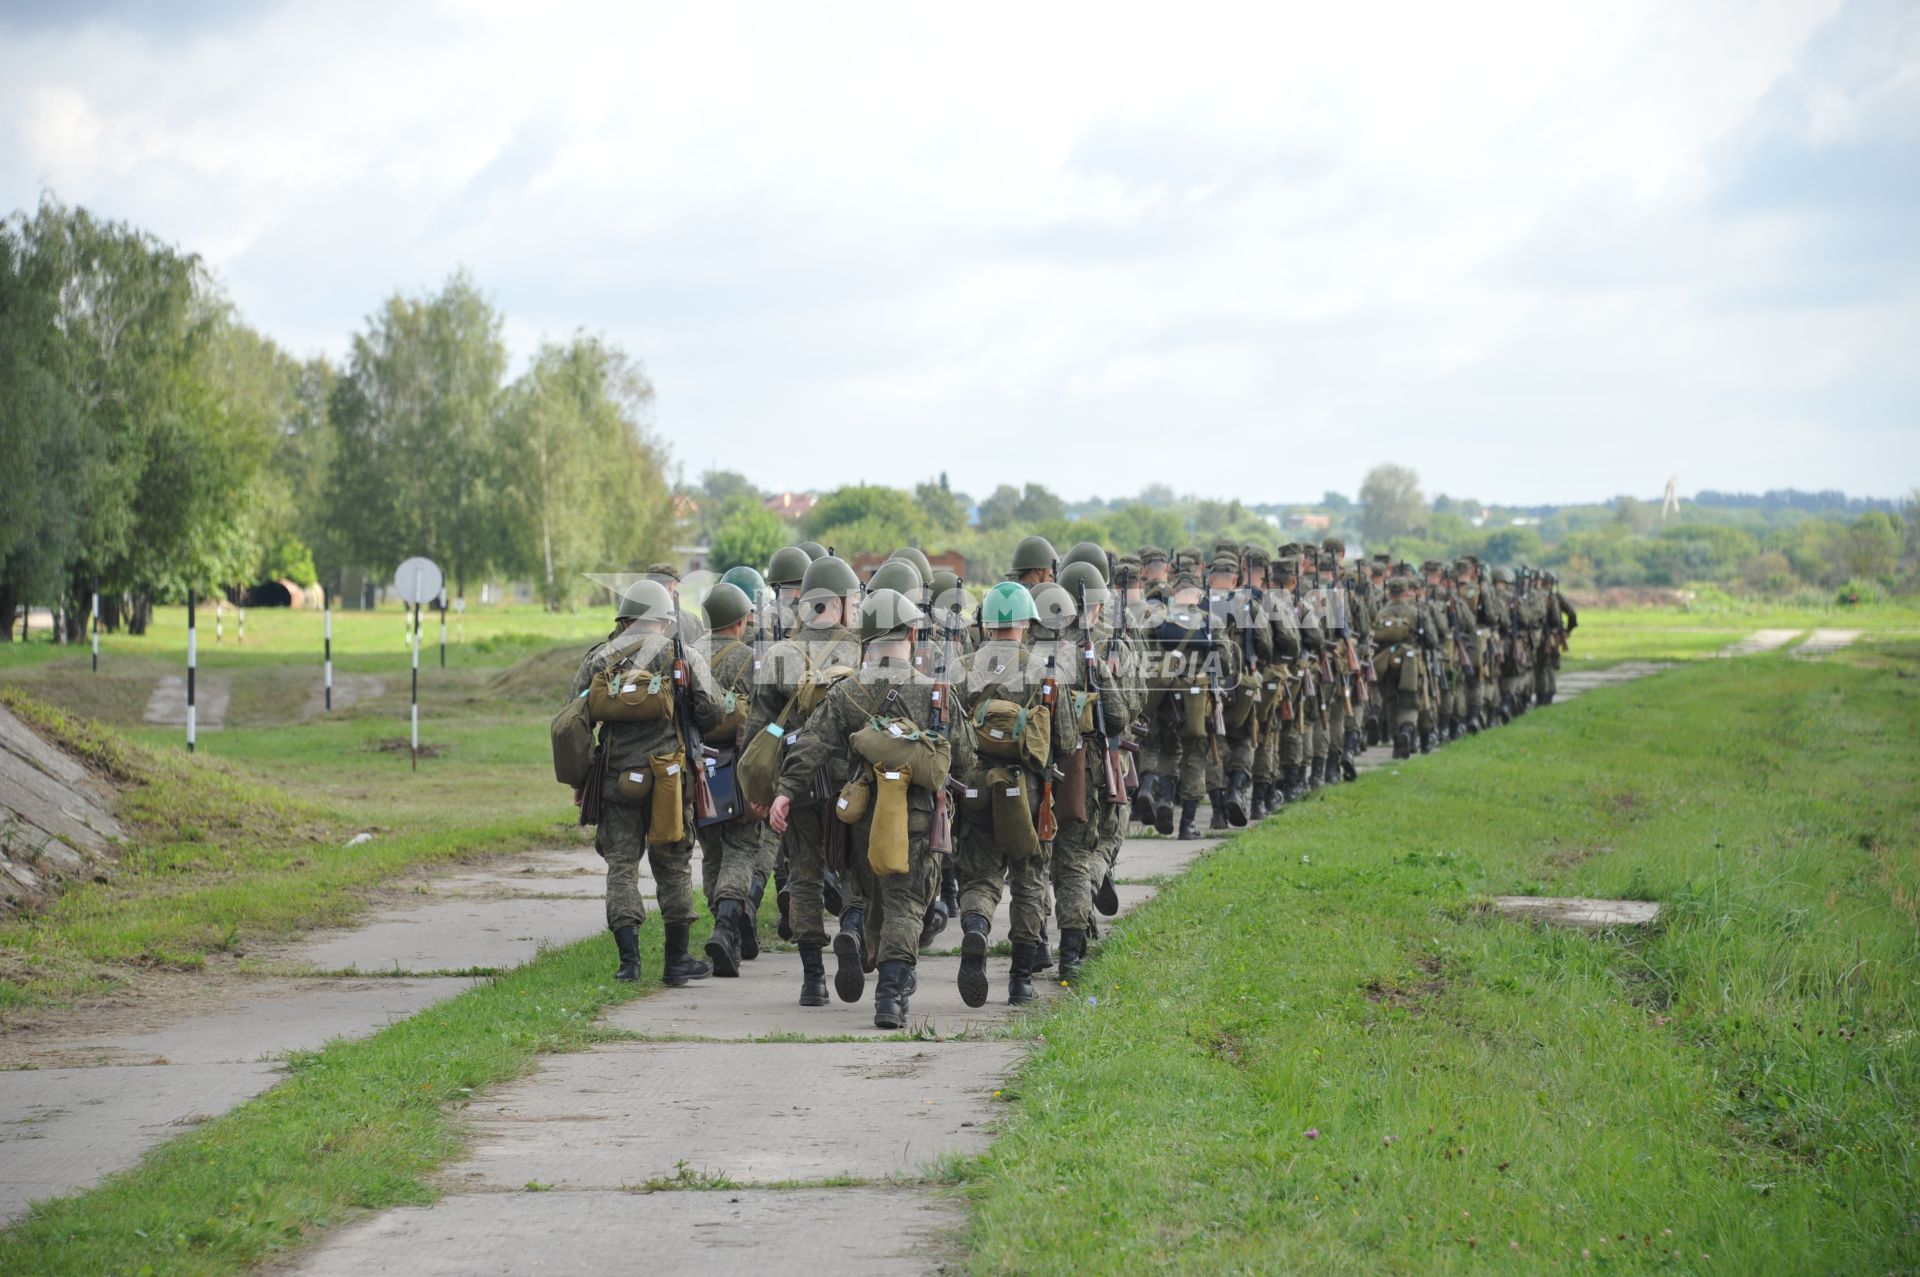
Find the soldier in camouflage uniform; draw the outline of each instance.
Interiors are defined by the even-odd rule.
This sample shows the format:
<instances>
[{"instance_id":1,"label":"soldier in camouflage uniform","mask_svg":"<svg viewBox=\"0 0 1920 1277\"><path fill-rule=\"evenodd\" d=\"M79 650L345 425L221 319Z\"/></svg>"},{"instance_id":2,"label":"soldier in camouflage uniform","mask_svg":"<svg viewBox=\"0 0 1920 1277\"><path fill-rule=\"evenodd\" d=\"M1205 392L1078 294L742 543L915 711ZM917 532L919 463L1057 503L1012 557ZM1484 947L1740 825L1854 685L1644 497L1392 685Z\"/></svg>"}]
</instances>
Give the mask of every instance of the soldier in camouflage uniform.
<instances>
[{"instance_id":1,"label":"soldier in camouflage uniform","mask_svg":"<svg viewBox=\"0 0 1920 1277\"><path fill-rule=\"evenodd\" d=\"M787 828L795 808L815 791L818 778L831 773L850 777L868 761L853 748L856 734L878 722L924 734L952 762L953 753L950 728L935 682L914 668L916 632L926 620L920 608L898 591L883 588L872 592L859 605L859 634L867 655L858 672L835 683L809 718L797 742L784 755L778 795L768 816L776 828ZM907 850L905 872L883 873L864 856L850 868L861 881L871 917L853 924L865 927L878 963L873 1022L878 1029L901 1029L907 1022L923 917L938 889L940 865L934 849L935 788L912 782L907 788ZM877 801L862 818L858 846L869 846ZM930 779L944 786L944 774Z\"/></svg>"},{"instance_id":2,"label":"soldier in camouflage uniform","mask_svg":"<svg viewBox=\"0 0 1920 1277\"><path fill-rule=\"evenodd\" d=\"M858 642L843 620L856 609L861 587L851 567L838 557L824 556L808 563L797 599L797 628L764 653L746 737L750 741L786 714L782 738L790 751L796 737L804 739L810 711L819 708L817 699L803 712L803 683L809 698L829 679L852 671L859 661ZM823 920L827 904L827 837L833 802L849 771L843 760L830 757L815 775L822 778L815 789L792 798L782 831L782 855L788 866L789 927L802 958L801 1006L821 1006L827 1003L822 953L828 941ZM865 955L862 946L862 915L858 904L846 901L834 945L839 964L835 985L844 1001L857 1001L864 990Z\"/></svg>"},{"instance_id":3,"label":"soldier in camouflage uniform","mask_svg":"<svg viewBox=\"0 0 1920 1277\"><path fill-rule=\"evenodd\" d=\"M1560 667L1562 652L1566 649L1568 636L1578 623L1577 612L1558 589L1558 578L1552 571L1542 571L1540 577L1546 619L1541 654L1535 666L1535 694L1539 704L1550 704L1557 691L1557 672Z\"/></svg>"},{"instance_id":4,"label":"soldier in camouflage uniform","mask_svg":"<svg viewBox=\"0 0 1920 1277\"><path fill-rule=\"evenodd\" d=\"M1009 1003L1022 1004L1034 998L1032 982L1046 921L1049 857L1043 842L1026 849L1012 832L997 825L993 814L1009 795L1024 803L1033 826L1039 828L1044 777L1030 760L981 749L982 733L973 727L975 715L987 712L989 702L1007 702L1031 712L1044 705L1049 694L1045 657L1022 645L1028 628L1038 615L1031 593L1014 582L1004 582L989 591L980 608L985 642L962 660L964 675L955 685L956 721L967 723L973 748L955 762L964 792L956 841L957 868L961 884L962 961L957 984L967 1006L983 1006L988 991L984 963L993 914L1004 890L1011 895L1012 963L1009 980ZM1069 755L1079 739L1071 714L1051 714L1049 749L1055 759Z\"/></svg>"},{"instance_id":5,"label":"soldier in camouflage uniform","mask_svg":"<svg viewBox=\"0 0 1920 1277\"><path fill-rule=\"evenodd\" d=\"M697 829L702 849L703 887L715 922L705 950L716 976L737 977L741 962L758 957L757 915L777 848L764 821L744 810L738 818ZM727 714L707 743L721 751L722 757L737 757L753 693L756 664L755 647L745 636L752 619L752 605L744 591L724 581L712 587L703 603L710 631L709 664L717 693L724 695Z\"/></svg>"},{"instance_id":6,"label":"soldier in camouflage uniform","mask_svg":"<svg viewBox=\"0 0 1920 1277\"><path fill-rule=\"evenodd\" d=\"M690 838L671 843L650 842L649 827L653 814L654 761L677 757L684 828L692 828L692 789L677 708L672 716L645 721L610 721L601 726L602 800L594 847L606 862L606 917L621 960L616 979L636 981L641 973L637 932L647 913L638 886L642 858L649 860L665 925L663 981L676 987L711 973L706 963L688 956L689 933L696 916L693 900ZM672 631L677 610L669 593L657 582L643 579L622 593L617 632L586 655L572 683L570 698L586 695L597 674L617 675L622 686L661 676L671 680L675 659ZM687 651L688 693L696 730L712 729L726 715L705 663L694 650ZM646 792L632 798L622 794L623 783L628 790L644 787Z\"/></svg>"},{"instance_id":7,"label":"soldier in camouflage uniform","mask_svg":"<svg viewBox=\"0 0 1920 1277\"><path fill-rule=\"evenodd\" d=\"M1376 647L1374 660L1384 704L1385 720L1395 760L1410 758L1414 751L1420 711L1421 690L1426 674L1421 643L1422 621L1418 604L1410 596L1410 580L1397 575L1387 582L1388 601L1374 618L1373 636Z\"/></svg>"},{"instance_id":8,"label":"soldier in camouflage uniform","mask_svg":"<svg viewBox=\"0 0 1920 1277\"><path fill-rule=\"evenodd\" d=\"M1276 587L1265 551L1251 551L1248 558L1258 612L1266 632L1271 657L1261 670L1260 735L1254 762L1254 808L1250 818L1258 820L1277 810L1287 798L1287 772L1282 750L1282 738L1293 718L1296 680L1291 669L1301 653L1298 625L1288 593Z\"/></svg>"},{"instance_id":9,"label":"soldier in camouflage uniform","mask_svg":"<svg viewBox=\"0 0 1920 1277\"><path fill-rule=\"evenodd\" d=\"M1200 837L1197 819L1199 801L1206 796L1207 769L1214 747L1212 696L1227 670L1205 606L1203 582L1184 567L1169 578L1169 598L1164 616L1146 634L1147 735L1142 752L1142 789L1148 794L1156 827L1162 834L1174 834L1173 803L1180 806L1178 837L1189 839Z\"/></svg>"},{"instance_id":10,"label":"soldier in camouflage uniform","mask_svg":"<svg viewBox=\"0 0 1920 1277\"><path fill-rule=\"evenodd\" d=\"M1214 629L1236 654L1237 673L1219 690L1224 730L1208 763L1208 791L1212 814L1209 830L1247 826L1251 815L1252 781L1259 731L1260 671L1272 660L1271 635L1257 616L1239 545L1230 542L1217 547L1209 572L1207 605L1214 613Z\"/></svg>"},{"instance_id":11,"label":"soldier in camouflage uniform","mask_svg":"<svg viewBox=\"0 0 1920 1277\"><path fill-rule=\"evenodd\" d=\"M1494 570L1490 604L1498 621L1501 642L1499 715L1503 723L1509 721L1524 710L1521 688L1531 680L1525 629L1518 598L1513 588L1515 575L1512 569L1504 566Z\"/></svg>"}]
</instances>

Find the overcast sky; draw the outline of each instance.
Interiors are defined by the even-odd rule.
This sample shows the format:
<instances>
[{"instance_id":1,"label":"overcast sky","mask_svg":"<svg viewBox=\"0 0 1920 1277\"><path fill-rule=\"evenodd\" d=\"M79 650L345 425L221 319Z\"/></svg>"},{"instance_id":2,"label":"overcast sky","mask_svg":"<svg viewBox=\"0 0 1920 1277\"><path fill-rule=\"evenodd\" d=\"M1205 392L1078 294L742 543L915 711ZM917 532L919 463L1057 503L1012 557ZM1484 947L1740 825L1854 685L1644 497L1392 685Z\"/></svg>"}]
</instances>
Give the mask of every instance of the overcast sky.
<instances>
[{"instance_id":1,"label":"overcast sky","mask_svg":"<svg viewBox=\"0 0 1920 1277\"><path fill-rule=\"evenodd\" d=\"M689 474L728 465L770 488L920 480L942 469L978 496L1000 481L1040 480L1069 496L1131 494L1149 481L1246 500L1312 499L1387 459L1414 466L1432 492L1520 503L1657 494L1672 473L1683 491L1794 486L1896 496L1920 482L1920 6L1910 3L1640 3L1460 5L567 5L547 3L0 3L0 206L30 207L44 189L203 253L249 320L298 354L338 355L386 294L430 290L463 263L504 312L515 358L584 326L642 358L658 390L658 427Z\"/></svg>"}]
</instances>

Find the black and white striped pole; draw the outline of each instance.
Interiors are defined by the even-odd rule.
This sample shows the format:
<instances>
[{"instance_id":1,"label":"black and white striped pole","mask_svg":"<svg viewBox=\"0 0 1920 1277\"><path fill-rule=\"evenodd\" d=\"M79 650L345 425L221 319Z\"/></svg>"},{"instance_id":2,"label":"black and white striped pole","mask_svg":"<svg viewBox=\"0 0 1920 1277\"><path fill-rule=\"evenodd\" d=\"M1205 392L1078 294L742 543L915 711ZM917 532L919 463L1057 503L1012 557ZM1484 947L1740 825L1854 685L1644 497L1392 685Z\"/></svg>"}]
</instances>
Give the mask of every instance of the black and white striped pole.
<instances>
[{"instance_id":1,"label":"black and white striped pole","mask_svg":"<svg viewBox=\"0 0 1920 1277\"><path fill-rule=\"evenodd\" d=\"M440 592L438 600L440 616L439 637L439 665L443 671L446 667L447 631L447 599L444 588Z\"/></svg>"},{"instance_id":2,"label":"black and white striped pole","mask_svg":"<svg viewBox=\"0 0 1920 1277\"><path fill-rule=\"evenodd\" d=\"M403 562L396 571L395 588L404 603L411 606L411 624L409 630L411 669L410 725L410 752L413 769L417 771L419 744L418 679L422 605L430 605L442 591L444 578L438 566L425 557L413 557Z\"/></svg>"},{"instance_id":3,"label":"black and white striped pole","mask_svg":"<svg viewBox=\"0 0 1920 1277\"><path fill-rule=\"evenodd\" d=\"M92 672L97 673L99 661L100 627L100 615L98 578L96 573L93 579L90 606L90 613L92 629L92 647L91 658Z\"/></svg>"},{"instance_id":4,"label":"black and white striped pole","mask_svg":"<svg viewBox=\"0 0 1920 1277\"><path fill-rule=\"evenodd\" d=\"M195 751L196 739L196 682L197 648L196 599L195 590L190 586L188 597L187 671L186 680L186 726L187 749L190 755Z\"/></svg>"},{"instance_id":5,"label":"black and white striped pole","mask_svg":"<svg viewBox=\"0 0 1920 1277\"><path fill-rule=\"evenodd\" d=\"M325 710L331 713L333 693L333 663L331 657L331 603L332 595L323 591L323 653Z\"/></svg>"},{"instance_id":6,"label":"black and white striped pole","mask_svg":"<svg viewBox=\"0 0 1920 1277\"><path fill-rule=\"evenodd\" d=\"M416 602L413 606L413 621L411 637L411 683L410 712L411 746L410 753L412 770L417 771L419 743L418 685L420 616L420 605Z\"/></svg>"}]
</instances>

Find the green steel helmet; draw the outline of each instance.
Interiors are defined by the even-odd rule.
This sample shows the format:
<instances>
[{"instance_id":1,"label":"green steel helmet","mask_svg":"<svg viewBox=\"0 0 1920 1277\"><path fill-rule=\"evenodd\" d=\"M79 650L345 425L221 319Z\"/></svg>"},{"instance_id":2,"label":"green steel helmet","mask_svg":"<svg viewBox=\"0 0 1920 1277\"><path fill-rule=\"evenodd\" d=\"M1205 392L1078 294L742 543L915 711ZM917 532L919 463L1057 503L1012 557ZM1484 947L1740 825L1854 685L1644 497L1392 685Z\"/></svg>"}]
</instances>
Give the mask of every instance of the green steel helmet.
<instances>
[{"instance_id":1,"label":"green steel helmet","mask_svg":"<svg viewBox=\"0 0 1920 1277\"><path fill-rule=\"evenodd\" d=\"M918 574L922 586L930 585L933 577L932 565L923 551L917 547L908 546L894 551L889 559L911 562Z\"/></svg>"},{"instance_id":2,"label":"green steel helmet","mask_svg":"<svg viewBox=\"0 0 1920 1277\"><path fill-rule=\"evenodd\" d=\"M1541 573L1541 579L1548 585L1557 584L1558 580L1557 574L1550 570L1543 570Z\"/></svg>"},{"instance_id":3,"label":"green steel helmet","mask_svg":"<svg viewBox=\"0 0 1920 1277\"><path fill-rule=\"evenodd\" d=\"M863 643L901 634L924 624L925 612L901 591L889 588L871 590L860 604L857 627L858 636Z\"/></svg>"},{"instance_id":4,"label":"green steel helmet","mask_svg":"<svg viewBox=\"0 0 1920 1277\"><path fill-rule=\"evenodd\" d=\"M1031 592L1035 609L1037 613L1036 623L1049 630L1059 631L1072 624L1076 617L1078 609L1073 595L1057 582L1045 582L1034 587Z\"/></svg>"},{"instance_id":5,"label":"green steel helmet","mask_svg":"<svg viewBox=\"0 0 1920 1277\"><path fill-rule=\"evenodd\" d=\"M658 619L671 620L675 613L674 600L664 585L652 579L643 579L627 587L622 593L619 603L618 617L628 619Z\"/></svg>"},{"instance_id":6,"label":"green steel helmet","mask_svg":"<svg viewBox=\"0 0 1920 1277\"><path fill-rule=\"evenodd\" d=\"M1045 537L1034 535L1021 539L1013 553L1012 570L1015 574L1037 570L1053 571L1056 567L1058 557L1054 547Z\"/></svg>"},{"instance_id":7,"label":"green steel helmet","mask_svg":"<svg viewBox=\"0 0 1920 1277\"><path fill-rule=\"evenodd\" d=\"M925 606L927 588L912 562L904 559L892 559L880 565L868 580L867 587L869 592L885 590L897 591L920 606Z\"/></svg>"},{"instance_id":8,"label":"green steel helmet","mask_svg":"<svg viewBox=\"0 0 1920 1277\"><path fill-rule=\"evenodd\" d=\"M845 560L832 556L823 556L809 565L801 581L801 598L809 600L857 595L861 588L857 575Z\"/></svg>"},{"instance_id":9,"label":"green steel helmet","mask_svg":"<svg viewBox=\"0 0 1920 1277\"><path fill-rule=\"evenodd\" d=\"M702 604L709 626L714 630L722 629L751 615L754 604L745 592L735 585L722 581L711 588L707 593Z\"/></svg>"},{"instance_id":10,"label":"green steel helmet","mask_svg":"<svg viewBox=\"0 0 1920 1277\"><path fill-rule=\"evenodd\" d=\"M1082 597L1091 605L1104 604L1107 600L1109 591L1107 583L1099 565L1084 561L1069 562L1061 571L1059 584L1077 604Z\"/></svg>"},{"instance_id":11,"label":"green steel helmet","mask_svg":"<svg viewBox=\"0 0 1920 1277\"><path fill-rule=\"evenodd\" d=\"M798 543L798 548L807 554L812 562L828 556L828 549L819 542L810 540Z\"/></svg>"},{"instance_id":12,"label":"green steel helmet","mask_svg":"<svg viewBox=\"0 0 1920 1277\"><path fill-rule=\"evenodd\" d=\"M1496 583L1513 584L1515 579L1514 571L1508 567L1503 566L1494 569L1493 579Z\"/></svg>"},{"instance_id":13,"label":"green steel helmet","mask_svg":"<svg viewBox=\"0 0 1920 1277\"><path fill-rule=\"evenodd\" d=\"M1005 581L995 585L986 595L981 605L981 623L984 628L999 628L1035 620L1038 614L1033 596L1026 587L1016 582Z\"/></svg>"},{"instance_id":14,"label":"green steel helmet","mask_svg":"<svg viewBox=\"0 0 1920 1277\"><path fill-rule=\"evenodd\" d=\"M788 546L774 552L764 578L775 587L798 586L813 558L800 546Z\"/></svg>"},{"instance_id":15,"label":"green steel helmet","mask_svg":"<svg viewBox=\"0 0 1920 1277\"><path fill-rule=\"evenodd\" d=\"M934 572L929 595L933 607L949 616L964 612L969 603L959 575L947 569L939 569Z\"/></svg>"},{"instance_id":16,"label":"green steel helmet","mask_svg":"<svg viewBox=\"0 0 1920 1277\"><path fill-rule=\"evenodd\" d=\"M938 599L960 588L960 577L950 569L941 568L934 571L931 576L930 587L933 598Z\"/></svg>"},{"instance_id":17,"label":"green steel helmet","mask_svg":"<svg viewBox=\"0 0 1920 1277\"><path fill-rule=\"evenodd\" d=\"M757 570L747 565L740 565L727 570L721 577L722 582L733 586L740 590L751 600L756 602L768 593L767 582Z\"/></svg>"},{"instance_id":18,"label":"green steel helmet","mask_svg":"<svg viewBox=\"0 0 1920 1277\"><path fill-rule=\"evenodd\" d=\"M1108 573L1110 560L1106 550L1097 544L1089 541L1082 541L1071 548L1062 561L1061 567L1063 571L1068 566L1078 563L1085 563L1096 567L1105 581Z\"/></svg>"}]
</instances>

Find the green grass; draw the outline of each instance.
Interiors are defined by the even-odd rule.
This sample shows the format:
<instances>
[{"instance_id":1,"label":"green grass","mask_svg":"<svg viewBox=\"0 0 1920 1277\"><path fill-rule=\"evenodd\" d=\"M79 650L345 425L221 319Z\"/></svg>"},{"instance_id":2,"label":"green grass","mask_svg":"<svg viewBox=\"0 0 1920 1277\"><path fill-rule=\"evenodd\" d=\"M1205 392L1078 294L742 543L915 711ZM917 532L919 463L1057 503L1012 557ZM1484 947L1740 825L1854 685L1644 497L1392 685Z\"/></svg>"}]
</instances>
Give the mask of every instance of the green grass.
<instances>
[{"instance_id":1,"label":"green grass","mask_svg":"<svg viewBox=\"0 0 1920 1277\"><path fill-rule=\"evenodd\" d=\"M1761 629L1782 629L1806 632L1816 628L1865 630L1870 635L1886 633L1920 633L1920 608L1902 604L1878 604L1847 608L1784 608L1758 604L1685 608L1606 609L1590 608L1581 612L1580 624L1573 634L1563 668L1595 667L1625 660L1679 661L1707 658Z\"/></svg>"},{"instance_id":2,"label":"green grass","mask_svg":"<svg viewBox=\"0 0 1920 1277\"><path fill-rule=\"evenodd\" d=\"M0 1238L0 1274L218 1274L244 1272L359 1212L433 1199L428 1176L463 1147L462 1109L476 1092L525 1073L539 1053L579 1049L601 1036L593 1021L606 1005L635 997L642 990L610 980L611 950L601 938L546 952L532 962L360 1041L340 1042L292 1058L290 1078L261 1096L154 1150L136 1167L85 1193L41 1204Z\"/></svg>"},{"instance_id":3,"label":"green grass","mask_svg":"<svg viewBox=\"0 0 1920 1277\"><path fill-rule=\"evenodd\" d=\"M1534 1272L1568 1269L1672 1273L1915 1272L1920 1253L1920 645L1887 642L1849 660L1705 662L1564 705L1293 809L1204 859L1122 926L1085 972L1077 996L1036 1026L1044 1045L1010 1085L1004 1134L970 1172L975 1272ZM1504 921L1485 902L1507 892L1659 899L1665 919L1650 933L1587 935Z\"/></svg>"}]
</instances>

